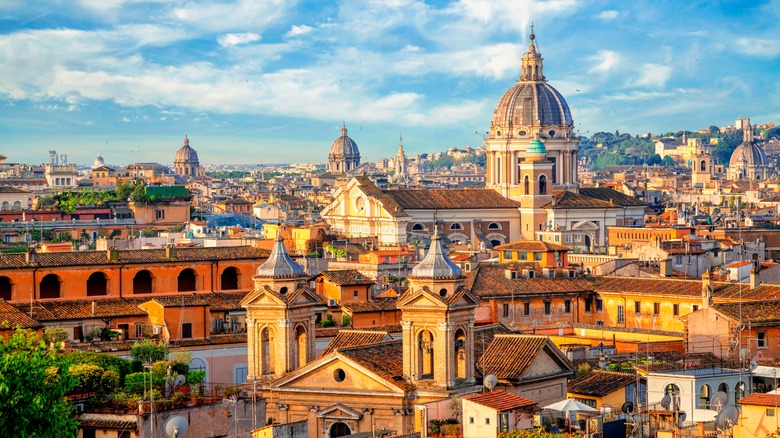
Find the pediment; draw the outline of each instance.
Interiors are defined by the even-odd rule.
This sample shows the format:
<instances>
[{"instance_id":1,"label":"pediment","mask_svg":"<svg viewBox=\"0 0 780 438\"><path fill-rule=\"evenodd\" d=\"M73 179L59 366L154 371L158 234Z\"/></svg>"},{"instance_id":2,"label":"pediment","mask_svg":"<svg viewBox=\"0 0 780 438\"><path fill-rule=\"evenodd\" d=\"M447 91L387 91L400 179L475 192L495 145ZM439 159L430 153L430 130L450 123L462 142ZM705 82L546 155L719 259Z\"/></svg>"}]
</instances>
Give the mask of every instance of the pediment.
<instances>
[{"instance_id":1,"label":"pediment","mask_svg":"<svg viewBox=\"0 0 780 438\"><path fill-rule=\"evenodd\" d=\"M426 308L435 308L446 309L448 306L440 297L435 295L427 288L422 288L413 293L409 294L400 299L396 306L400 309L409 307Z\"/></svg>"},{"instance_id":2,"label":"pediment","mask_svg":"<svg viewBox=\"0 0 780 438\"><path fill-rule=\"evenodd\" d=\"M266 286L262 287L264 288L253 290L241 300L240 305L243 307L261 307L265 306L272 307L284 307L288 304L273 291Z\"/></svg>"},{"instance_id":3,"label":"pediment","mask_svg":"<svg viewBox=\"0 0 780 438\"><path fill-rule=\"evenodd\" d=\"M316 416L320 418L326 417L330 419L350 420L354 420L356 421L361 419L363 415L362 413L341 403L338 403L317 411Z\"/></svg>"},{"instance_id":4,"label":"pediment","mask_svg":"<svg viewBox=\"0 0 780 438\"><path fill-rule=\"evenodd\" d=\"M572 230L598 230L599 226L591 221L580 221L572 225Z\"/></svg>"},{"instance_id":5,"label":"pediment","mask_svg":"<svg viewBox=\"0 0 780 438\"><path fill-rule=\"evenodd\" d=\"M272 384L272 388L283 391L287 389L293 391L302 390L313 395L318 394L322 397L332 399L335 394L353 389L360 392L393 394L402 393L402 389L368 369L336 353L332 353L290 373ZM338 370L342 371L343 380L338 381Z\"/></svg>"},{"instance_id":6,"label":"pediment","mask_svg":"<svg viewBox=\"0 0 780 438\"><path fill-rule=\"evenodd\" d=\"M289 297L289 304L291 307L304 305L321 304L323 300L315 292L308 288L304 287L297 290Z\"/></svg>"}]
</instances>

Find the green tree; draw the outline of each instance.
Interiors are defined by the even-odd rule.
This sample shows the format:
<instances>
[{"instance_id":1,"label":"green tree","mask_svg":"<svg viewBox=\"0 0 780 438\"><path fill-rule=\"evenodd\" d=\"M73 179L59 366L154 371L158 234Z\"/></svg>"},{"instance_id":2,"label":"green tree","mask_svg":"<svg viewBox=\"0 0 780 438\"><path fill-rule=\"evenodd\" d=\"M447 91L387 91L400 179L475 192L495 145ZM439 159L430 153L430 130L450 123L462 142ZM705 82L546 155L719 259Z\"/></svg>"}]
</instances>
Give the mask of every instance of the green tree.
<instances>
[{"instance_id":1,"label":"green tree","mask_svg":"<svg viewBox=\"0 0 780 438\"><path fill-rule=\"evenodd\" d=\"M134 203L147 203L147 197L145 191L146 186L143 184L139 184L134 187L132 194L130 196L130 201Z\"/></svg>"},{"instance_id":2,"label":"green tree","mask_svg":"<svg viewBox=\"0 0 780 438\"><path fill-rule=\"evenodd\" d=\"M76 380L68 372L70 364L68 357L55 350L49 350L34 331L18 329L7 339L0 338L0 428L4 436L71 438L77 434L77 423L73 418L71 405L62 398L76 385Z\"/></svg>"},{"instance_id":3,"label":"green tree","mask_svg":"<svg viewBox=\"0 0 780 438\"><path fill-rule=\"evenodd\" d=\"M676 164L673 159L669 155L665 156L664 157L661 164L664 166L672 167L676 165Z\"/></svg>"},{"instance_id":4,"label":"green tree","mask_svg":"<svg viewBox=\"0 0 780 438\"><path fill-rule=\"evenodd\" d=\"M135 362L146 363L144 362L152 363L166 360L170 351L163 341L143 340L134 344L131 348L130 354Z\"/></svg>"},{"instance_id":5,"label":"green tree","mask_svg":"<svg viewBox=\"0 0 780 438\"><path fill-rule=\"evenodd\" d=\"M115 192L117 198L121 201L126 201L132 193L135 187L133 183L129 181L123 181L117 185Z\"/></svg>"},{"instance_id":6,"label":"green tree","mask_svg":"<svg viewBox=\"0 0 780 438\"><path fill-rule=\"evenodd\" d=\"M720 132L720 131L719 127L715 125L711 125L709 128L710 133L714 135L718 135Z\"/></svg>"}]
</instances>

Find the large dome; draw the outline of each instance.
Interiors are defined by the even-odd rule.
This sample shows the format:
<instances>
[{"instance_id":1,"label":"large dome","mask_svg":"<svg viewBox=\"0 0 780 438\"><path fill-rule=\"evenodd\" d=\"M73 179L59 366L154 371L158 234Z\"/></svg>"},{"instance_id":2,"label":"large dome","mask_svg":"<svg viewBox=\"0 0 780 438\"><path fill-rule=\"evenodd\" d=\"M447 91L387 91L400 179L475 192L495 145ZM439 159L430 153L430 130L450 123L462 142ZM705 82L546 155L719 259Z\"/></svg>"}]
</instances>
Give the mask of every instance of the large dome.
<instances>
[{"instance_id":1,"label":"large dome","mask_svg":"<svg viewBox=\"0 0 780 438\"><path fill-rule=\"evenodd\" d=\"M554 137L558 135L565 135L573 126L573 121L569 107L562 95L554 88L548 84L543 73L543 59L537 50L534 42L535 36L531 33L529 49L522 57L522 72L516 83L505 92L499 101L494 111L491 126L491 137L532 137L538 133L544 137Z\"/></svg>"},{"instance_id":2,"label":"large dome","mask_svg":"<svg viewBox=\"0 0 780 438\"><path fill-rule=\"evenodd\" d=\"M734 151L730 159L729 167L734 167L744 163L748 166L766 166L768 162L767 157L763 149L759 146L752 142L740 144Z\"/></svg>"},{"instance_id":3,"label":"large dome","mask_svg":"<svg viewBox=\"0 0 780 438\"><path fill-rule=\"evenodd\" d=\"M101 154L98 154L93 163L92 168L93 169L97 169L95 168L101 167L105 165L104 159Z\"/></svg>"},{"instance_id":4,"label":"large dome","mask_svg":"<svg viewBox=\"0 0 780 438\"><path fill-rule=\"evenodd\" d=\"M194 163L198 163L199 161L197 153L194 149L189 146L189 139L185 135L184 144L176 153L174 163L178 162L182 163L187 162Z\"/></svg>"},{"instance_id":5,"label":"large dome","mask_svg":"<svg viewBox=\"0 0 780 438\"><path fill-rule=\"evenodd\" d=\"M330 157L337 158L345 157L350 158L355 157L359 157L360 155L357 144L347 134L347 129L344 124L341 130L341 136L333 142L329 152Z\"/></svg>"}]
</instances>

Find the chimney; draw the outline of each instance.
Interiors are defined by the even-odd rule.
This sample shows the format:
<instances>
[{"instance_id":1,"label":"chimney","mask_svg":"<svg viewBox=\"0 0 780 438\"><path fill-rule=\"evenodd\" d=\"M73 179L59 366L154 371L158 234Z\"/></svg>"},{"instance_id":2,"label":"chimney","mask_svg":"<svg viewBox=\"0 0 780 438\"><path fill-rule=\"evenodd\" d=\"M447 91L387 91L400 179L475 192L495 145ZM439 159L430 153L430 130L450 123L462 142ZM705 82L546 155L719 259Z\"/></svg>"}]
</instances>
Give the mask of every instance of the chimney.
<instances>
[{"instance_id":1,"label":"chimney","mask_svg":"<svg viewBox=\"0 0 780 438\"><path fill-rule=\"evenodd\" d=\"M37 254L36 249L31 247L27 251L25 255L25 260L27 264L36 264L37 262Z\"/></svg>"},{"instance_id":2,"label":"chimney","mask_svg":"<svg viewBox=\"0 0 780 438\"><path fill-rule=\"evenodd\" d=\"M92 315L96 315L97 313L97 303L96 301L92 301Z\"/></svg>"},{"instance_id":3,"label":"chimney","mask_svg":"<svg viewBox=\"0 0 780 438\"><path fill-rule=\"evenodd\" d=\"M170 245L166 246L165 254L166 258L171 259L176 259L176 247L173 245Z\"/></svg>"},{"instance_id":4,"label":"chimney","mask_svg":"<svg viewBox=\"0 0 780 438\"><path fill-rule=\"evenodd\" d=\"M755 289L757 287L761 284L759 269L757 265L753 265L751 268L750 272L750 276L749 280L751 289Z\"/></svg>"},{"instance_id":5,"label":"chimney","mask_svg":"<svg viewBox=\"0 0 780 438\"><path fill-rule=\"evenodd\" d=\"M666 259L661 261L661 270L660 272L661 276L666 277L671 277L672 275L672 260L670 259Z\"/></svg>"},{"instance_id":6,"label":"chimney","mask_svg":"<svg viewBox=\"0 0 780 438\"><path fill-rule=\"evenodd\" d=\"M708 269L702 276L702 293L701 291L702 307L703 309L707 309L711 306L712 302L713 288L713 275Z\"/></svg>"},{"instance_id":7,"label":"chimney","mask_svg":"<svg viewBox=\"0 0 780 438\"><path fill-rule=\"evenodd\" d=\"M110 261L118 261L118 250L114 247L110 247L107 251L107 259Z\"/></svg>"}]
</instances>

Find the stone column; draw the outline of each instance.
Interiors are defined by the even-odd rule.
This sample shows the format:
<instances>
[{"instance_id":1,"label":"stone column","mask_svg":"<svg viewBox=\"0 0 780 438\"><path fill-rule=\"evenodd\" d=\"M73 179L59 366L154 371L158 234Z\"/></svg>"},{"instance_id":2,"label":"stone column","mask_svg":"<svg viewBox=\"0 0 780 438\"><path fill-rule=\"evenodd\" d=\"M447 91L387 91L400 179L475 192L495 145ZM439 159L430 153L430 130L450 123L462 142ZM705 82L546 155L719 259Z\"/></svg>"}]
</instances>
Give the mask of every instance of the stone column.
<instances>
[{"instance_id":1,"label":"stone column","mask_svg":"<svg viewBox=\"0 0 780 438\"><path fill-rule=\"evenodd\" d=\"M310 438L319 438L321 434L320 433L320 419L316 416L320 406L314 405L309 405L308 407L309 411L307 425L308 432L307 437Z\"/></svg>"},{"instance_id":2,"label":"stone column","mask_svg":"<svg viewBox=\"0 0 780 438\"><path fill-rule=\"evenodd\" d=\"M255 332L256 329L255 324L255 320L252 318L246 318L247 332L247 341L248 363L248 373L250 378L254 379L260 376L262 374L257 369L257 345L259 340Z\"/></svg>"}]
</instances>

